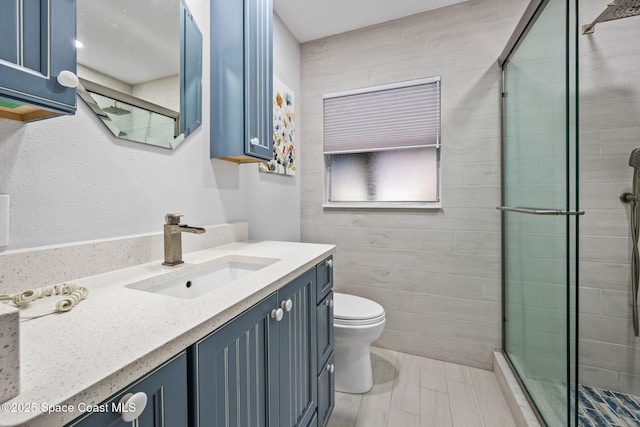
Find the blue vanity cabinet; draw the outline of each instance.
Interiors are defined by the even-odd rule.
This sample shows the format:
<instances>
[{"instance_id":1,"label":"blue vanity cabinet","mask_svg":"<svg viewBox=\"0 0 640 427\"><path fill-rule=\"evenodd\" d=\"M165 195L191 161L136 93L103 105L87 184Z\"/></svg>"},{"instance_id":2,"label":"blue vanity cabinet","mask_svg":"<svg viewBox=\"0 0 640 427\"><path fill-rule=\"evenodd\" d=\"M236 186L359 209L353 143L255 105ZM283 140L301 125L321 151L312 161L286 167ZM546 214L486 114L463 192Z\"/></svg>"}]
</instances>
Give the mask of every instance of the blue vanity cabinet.
<instances>
[{"instance_id":1,"label":"blue vanity cabinet","mask_svg":"<svg viewBox=\"0 0 640 427\"><path fill-rule=\"evenodd\" d=\"M129 393L145 392L149 400L146 408L133 426L176 427L244 426L305 427L325 426L332 412L334 404L333 357L333 293L330 286L324 299L318 303L317 283L319 266L327 267L326 260L301 274L272 294L197 342L186 350L102 404L105 411L82 416L66 427L132 426L112 409Z\"/></svg>"},{"instance_id":2,"label":"blue vanity cabinet","mask_svg":"<svg viewBox=\"0 0 640 427\"><path fill-rule=\"evenodd\" d=\"M133 425L140 427L164 427L168 426L183 427L188 427L187 352L182 352L155 370L103 403L88 407L92 412L70 423L66 427L129 427ZM144 392L147 397L146 407L139 417L132 422L125 422L119 410L131 409L125 402L128 394L134 394Z\"/></svg>"},{"instance_id":3,"label":"blue vanity cabinet","mask_svg":"<svg viewBox=\"0 0 640 427\"><path fill-rule=\"evenodd\" d=\"M270 400L278 397L278 383L270 380L270 371L275 371L274 364L277 360L277 321L270 316L277 306L277 296L273 294L219 329L195 344L189 349L191 389L193 400L189 426L233 426L248 425L265 426L269 425L269 408Z\"/></svg>"},{"instance_id":4,"label":"blue vanity cabinet","mask_svg":"<svg viewBox=\"0 0 640 427\"><path fill-rule=\"evenodd\" d=\"M273 17L272 0L212 0L210 4L211 20L211 134L210 149L211 157L240 163L270 160L273 154L272 45L272 25Z\"/></svg>"},{"instance_id":5,"label":"blue vanity cabinet","mask_svg":"<svg viewBox=\"0 0 640 427\"><path fill-rule=\"evenodd\" d=\"M76 74L76 0L2 0L0 4L0 60L0 117L23 121L30 121L58 114L73 114L76 109L76 87L64 87L57 79L62 72Z\"/></svg>"},{"instance_id":6,"label":"blue vanity cabinet","mask_svg":"<svg viewBox=\"0 0 640 427\"><path fill-rule=\"evenodd\" d=\"M318 389L317 418L317 426L322 427L327 424L335 406L334 355L333 349L334 335L334 328L333 323L334 319L333 276L333 259L330 257L317 265L316 270L318 285L318 295L324 298L318 300L317 309L317 347L318 357L317 361Z\"/></svg>"},{"instance_id":7,"label":"blue vanity cabinet","mask_svg":"<svg viewBox=\"0 0 640 427\"><path fill-rule=\"evenodd\" d=\"M334 337L333 318L333 292L331 292L317 305L317 341L318 357L317 370L319 374L333 352L333 341Z\"/></svg>"},{"instance_id":8,"label":"blue vanity cabinet","mask_svg":"<svg viewBox=\"0 0 640 427\"><path fill-rule=\"evenodd\" d=\"M311 421L308 425L307 427L317 427L318 425L317 417L317 413L314 413L314 416Z\"/></svg>"},{"instance_id":9,"label":"blue vanity cabinet","mask_svg":"<svg viewBox=\"0 0 640 427\"><path fill-rule=\"evenodd\" d=\"M280 384L279 397L279 419L277 425L281 427L294 426L308 426L315 413L317 402L317 379L316 375L317 361L317 346L316 333L317 329L316 314L316 285L315 268L306 272L278 291L280 306L284 311L283 319L278 323L278 339L279 343L278 360L279 366L278 379Z\"/></svg>"},{"instance_id":10,"label":"blue vanity cabinet","mask_svg":"<svg viewBox=\"0 0 640 427\"><path fill-rule=\"evenodd\" d=\"M322 301L326 296L332 289L333 285L333 257L329 257L316 265L317 285L317 301Z\"/></svg>"},{"instance_id":11,"label":"blue vanity cabinet","mask_svg":"<svg viewBox=\"0 0 640 427\"><path fill-rule=\"evenodd\" d=\"M272 295L194 345L190 351L192 385L191 389L195 404L192 408L191 426L248 425L288 427L308 426L315 414L317 393L315 269L311 269L295 279Z\"/></svg>"},{"instance_id":12,"label":"blue vanity cabinet","mask_svg":"<svg viewBox=\"0 0 640 427\"><path fill-rule=\"evenodd\" d=\"M324 365L318 377L318 405L317 409L318 415L318 426L322 427L326 426L329 420L335 406L335 382L334 373L335 369L333 352L330 357Z\"/></svg>"}]
</instances>

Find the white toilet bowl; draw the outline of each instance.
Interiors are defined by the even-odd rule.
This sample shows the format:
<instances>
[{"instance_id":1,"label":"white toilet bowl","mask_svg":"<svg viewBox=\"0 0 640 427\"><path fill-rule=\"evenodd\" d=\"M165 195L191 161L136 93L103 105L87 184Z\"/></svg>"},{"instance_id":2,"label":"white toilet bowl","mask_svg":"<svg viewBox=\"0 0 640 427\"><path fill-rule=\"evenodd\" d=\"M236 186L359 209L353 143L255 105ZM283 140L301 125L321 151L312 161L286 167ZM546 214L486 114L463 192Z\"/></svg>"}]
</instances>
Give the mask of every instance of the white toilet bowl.
<instances>
[{"instance_id":1,"label":"white toilet bowl","mask_svg":"<svg viewBox=\"0 0 640 427\"><path fill-rule=\"evenodd\" d=\"M381 305L368 299L348 294L334 293L334 343L335 365L335 389L342 392L355 393L364 393L370 390L373 385L372 371L369 350L369 345L380 336L384 328L385 322L385 312Z\"/></svg>"}]
</instances>

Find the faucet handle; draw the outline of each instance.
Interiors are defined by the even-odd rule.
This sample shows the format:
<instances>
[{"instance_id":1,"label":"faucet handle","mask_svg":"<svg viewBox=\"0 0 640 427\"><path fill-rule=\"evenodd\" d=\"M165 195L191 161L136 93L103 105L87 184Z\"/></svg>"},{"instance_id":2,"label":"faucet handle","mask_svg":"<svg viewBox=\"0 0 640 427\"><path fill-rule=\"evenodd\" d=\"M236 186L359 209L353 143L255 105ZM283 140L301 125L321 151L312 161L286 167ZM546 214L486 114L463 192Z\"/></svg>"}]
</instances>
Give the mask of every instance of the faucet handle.
<instances>
[{"instance_id":1,"label":"faucet handle","mask_svg":"<svg viewBox=\"0 0 640 427\"><path fill-rule=\"evenodd\" d=\"M167 225L179 225L180 221L180 218L184 215L175 213L173 214L166 214L165 216L165 220Z\"/></svg>"}]
</instances>

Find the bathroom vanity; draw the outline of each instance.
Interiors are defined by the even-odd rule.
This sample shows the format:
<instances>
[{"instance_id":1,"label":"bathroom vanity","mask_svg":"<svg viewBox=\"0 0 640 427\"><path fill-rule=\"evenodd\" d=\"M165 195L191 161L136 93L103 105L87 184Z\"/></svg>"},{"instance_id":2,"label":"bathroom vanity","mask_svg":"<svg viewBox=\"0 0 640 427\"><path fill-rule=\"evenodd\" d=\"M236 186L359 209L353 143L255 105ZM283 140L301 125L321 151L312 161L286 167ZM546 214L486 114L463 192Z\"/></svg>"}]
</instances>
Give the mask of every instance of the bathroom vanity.
<instances>
[{"instance_id":1,"label":"bathroom vanity","mask_svg":"<svg viewBox=\"0 0 640 427\"><path fill-rule=\"evenodd\" d=\"M259 420L258 425L287 426L324 426L333 408L333 374L331 338L332 310L332 260L334 246L284 242L238 242L186 254L182 266L168 267L155 262L109 272L74 281L90 289L89 297L67 313L21 323L21 394L5 403L17 410L0 412L0 426L46 426L57 425L80 426L127 425L152 426L206 426L244 423L248 420ZM195 277L221 260L229 259L262 262L260 268L200 296L175 297L153 291L164 283Z\"/></svg>"}]
</instances>

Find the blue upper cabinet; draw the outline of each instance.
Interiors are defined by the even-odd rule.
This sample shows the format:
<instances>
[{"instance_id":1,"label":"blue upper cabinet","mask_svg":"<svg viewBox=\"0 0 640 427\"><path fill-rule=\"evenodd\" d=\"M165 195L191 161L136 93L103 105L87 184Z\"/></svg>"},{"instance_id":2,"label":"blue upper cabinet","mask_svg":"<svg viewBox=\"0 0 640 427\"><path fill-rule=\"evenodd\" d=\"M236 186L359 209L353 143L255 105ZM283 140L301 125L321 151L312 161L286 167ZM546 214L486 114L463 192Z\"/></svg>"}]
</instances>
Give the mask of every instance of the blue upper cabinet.
<instances>
[{"instance_id":1,"label":"blue upper cabinet","mask_svg":"<svg viewBox=\"0 0 640 427\"><path fill-rule=\"evenodd\" d=\"M272 84L272 29L273 15L272 0L211 0L211 157L242 163L271 159L273 151Z\"/></svg>"},{"instance_id":2,"label":"blue upper cabinet","mask_svg":"<svg viewBox=\"0 0 640 427\"><path fill-rule=\"evenodd\" d=\"M58 114L73 114L76 109L76 49L75 45L76 31L76 0L1 0L0 5L0 117L23 121L35 120Z\"/></svg>"}]
</instances>

